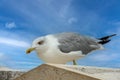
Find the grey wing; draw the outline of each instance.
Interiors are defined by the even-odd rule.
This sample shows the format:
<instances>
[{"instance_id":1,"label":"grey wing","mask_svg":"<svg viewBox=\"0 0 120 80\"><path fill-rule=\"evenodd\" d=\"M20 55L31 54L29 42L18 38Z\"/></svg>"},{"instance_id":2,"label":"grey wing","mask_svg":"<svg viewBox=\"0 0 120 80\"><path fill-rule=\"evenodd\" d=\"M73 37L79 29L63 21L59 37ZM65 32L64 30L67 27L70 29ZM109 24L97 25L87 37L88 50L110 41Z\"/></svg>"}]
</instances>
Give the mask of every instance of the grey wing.
<instances>
[{"instance_id":1,"label":"grey wing","mask_svg":"<svg viewBox=\"0 0 120 80\"><path fill-rule=\"evenodd\" d=\"M83 54L87 54L92 51L100 48L100 44L98 44L96 40L89 37L83 36L76 33L63 33L55 35L55 38L56 36L60 44L59 46L58 46L61 51L65 53L68 53L72 51L82 51Z\"/></svg>"}]
</instances>

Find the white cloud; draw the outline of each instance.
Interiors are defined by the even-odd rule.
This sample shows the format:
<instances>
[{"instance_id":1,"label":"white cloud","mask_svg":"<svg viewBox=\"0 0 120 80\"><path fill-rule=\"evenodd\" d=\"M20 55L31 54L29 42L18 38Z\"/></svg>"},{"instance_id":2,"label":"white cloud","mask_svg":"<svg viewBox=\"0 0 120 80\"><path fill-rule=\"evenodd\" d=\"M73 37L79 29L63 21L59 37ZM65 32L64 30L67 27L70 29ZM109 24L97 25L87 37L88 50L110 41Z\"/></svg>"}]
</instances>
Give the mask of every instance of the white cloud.
<instances>
[{"instance_id":1,"label":"white cloud","mask_svg":"<svg viewBox=\"0 0 120 80\"><path fill-rule=\"evenodd\" d=\"M5 59L5 54L4 53L0 53L0 59L1 61L4 57Z\"/></svg>"},{"instance_id":2,"label":"white cloud","mask_svg":"<svg viewBox=\"0 0 120 80\"><path fill-rule=\"evenodd\" d=\"M119 69L120 67L120 63L115 63L114 66L118 67Z\"/></svg>"},{"instance_id":3,"label":"white cloud","mask_svg":"<svg viewBox=\"0 0 120 80\"><path fill-rule=\"evenodd\" d=\"M11 57L6 54L2 52L0 52L0 64L1 66L4 62L11 61L8 59L11 59L9 58Z\"/></svg>"},{"instance_id":4,"label":"white cloud","mask_svg":"<svg viewBox=\"0 0 120 80\"><path fill-rule=\"evenodd\" d=\"M28 61L11 61L12 66L16 66L14 67L18 70L23 70L24 71L29 70L41 64L42 63L31 61L32 62ZM23 67L19 65L24 65L24 67Z\"/></svg>"},{"instance_id":5,"label":"white cloud","mask_svg":"<svg viewBox=\"0 0 120 80\"><path fill-rule=\"evenodd\" d=\"M30 46L27 42L18 40L8 38L0 37L0 43L10 45L19 47L23 47L24 48Z\"/></svg>"},{"instance_id":6,"label":"white cloud","mask_svg":"<svg viewBox=\"0 0 120 80\"><path fill-rule=\"evenodd\" d=\"M9 22L5 24L5 27L11 29L16 27L16 26L15 22Z\"/></svg>"},{"instance_id":7,"label":"white cloud","mask_svg":"<svg viewBox=\"0 0 120 80\"><path fill-rule=\"evenodd\" d=\"M77 22L77 19L73 17L72 16L69 20L68 18L68 23L71 24Z\"/></svg>"},{"instance_id":8,"label":"white cloud","mask_svg":"<svg viewBox=\"0 0 120 80\"><path fill-rule=\"evenodd\" d=\"M22 62L24 61L19 62L21 61L17 62L19 61L14 61L15 64L19 64L32 65L36 65L40 63L37 62L33 62L26 61Z\"/></svg>"},{"instance_id":9,"label":"white cloud","mask_svg":"<svg viewBox=\"0 0 120 80\"><path fill-rule=\"evenodd\" d=\"M118 56L118 55L113 53L111 54L99 53L101 54L97 54L90 57L90 59L94 60L95 61L108 61L112 60L119 57Z\"/></svg>"},{"instance_id":10,"label":"white cloud","mask_svg":"<svg viewBox=\"0 0 120 80\"><path fill-rule=\"evenodd\" d=\"M116 26L120 27L120 21L116 22L111 23Z\"/></svg>"},{"instance_id":11,"label":"white cloud","mask_svg":"<svg viewBox=\"0 0 120 80\"><path fill-rule=\"evenodd\" d=\"M118 22L112 22L108 23L111 24L114 28L115 26L115 28L106 32L108 34L117 34L119 37L120 33L120 21L116 21Z\"/></svg>"},{"instance_id":12,"label":"white cloud","mask_svg":"<svg viewBox=\"0 0 120 80\"><path fill-rule=\"evenodd\" d=\"M67 14L70 14L68 10L69 10L72 0L66 0L66 3L62 5L60 11L59 12L59 16L63 18L65 18L69 15Z\"/></svg>"}]
</instances>

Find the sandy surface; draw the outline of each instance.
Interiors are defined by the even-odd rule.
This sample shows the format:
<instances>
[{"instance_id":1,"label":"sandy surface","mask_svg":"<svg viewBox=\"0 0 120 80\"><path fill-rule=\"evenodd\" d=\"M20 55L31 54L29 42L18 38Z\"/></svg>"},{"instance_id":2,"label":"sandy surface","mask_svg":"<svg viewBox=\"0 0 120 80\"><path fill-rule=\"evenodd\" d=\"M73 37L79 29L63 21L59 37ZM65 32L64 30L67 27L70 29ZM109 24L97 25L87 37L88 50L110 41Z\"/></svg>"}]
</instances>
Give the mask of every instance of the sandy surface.
<instances>
[{"instance_id":1,"label":"sandy surface","mask_svg":"<svg viewBox=\"0 0 120 80\"><path fill-rule=\"evenodd\" d=\"M83 66L71 66L67 65L69 66L66 65L65 67L76 70L80 72L83 72L87 74L96 78L98 78L102 80L120 80L120 69L111 68L97 67Z\"/></svg>"},{"instance_id":2,"label":"sandy surface","mask_svg":"<svg viewBox=\"0 0 120 80\"><path fill-rule=\"evenodd\" d=\"M120 80L120 73L118 72L111 72L107 73L109 72L103 72L105 73L101 73L91 74L94 76L103 80Z\"/></svg>"}]
</instances>

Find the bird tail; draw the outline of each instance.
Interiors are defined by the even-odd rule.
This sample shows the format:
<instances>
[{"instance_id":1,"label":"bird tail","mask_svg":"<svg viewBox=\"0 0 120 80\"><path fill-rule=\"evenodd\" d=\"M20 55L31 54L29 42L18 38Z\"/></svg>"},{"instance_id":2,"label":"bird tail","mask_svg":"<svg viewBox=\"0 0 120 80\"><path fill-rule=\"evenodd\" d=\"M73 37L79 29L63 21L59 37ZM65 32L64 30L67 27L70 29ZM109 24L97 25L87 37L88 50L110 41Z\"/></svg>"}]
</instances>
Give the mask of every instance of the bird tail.
<instances>
[{"instance_id":1,"label":"bird tail","mask_svg":"<svg viewBox=\"0 0 120 80\"><path fill-rule=\"evenodd\" d=\"M113 34L108 36L107 36L97 39L100 41L98 43L103 45L111 41L111 39L110 38L117 35L118 34Z\"/></svg>"}]
</instances>

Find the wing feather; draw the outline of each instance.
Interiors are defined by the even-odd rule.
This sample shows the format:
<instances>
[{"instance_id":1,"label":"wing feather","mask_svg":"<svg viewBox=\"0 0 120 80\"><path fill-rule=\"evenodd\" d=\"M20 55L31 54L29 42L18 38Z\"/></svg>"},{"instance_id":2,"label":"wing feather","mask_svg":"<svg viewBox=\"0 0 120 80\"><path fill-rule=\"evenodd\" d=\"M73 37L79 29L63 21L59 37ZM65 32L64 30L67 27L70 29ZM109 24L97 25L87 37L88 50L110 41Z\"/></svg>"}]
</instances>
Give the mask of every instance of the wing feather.
<instances>
[{"instance_id":1,"label":"wing feather","mask_svg":"<svg viewBox=\"0 0 120 80\"><path fill-rule=\"evenodd\" d=\"M56 34L55 37L57 37L58 41L59 41L60 45L58 46L61 51L65 53L68 53L72 51L80 51L81 50L83 54L87 54L92 51L100 48L100 44L98 44L96 40L90 37L79 35L81 34L75 33L62 33L60 34ZM89 45L94 45L97 47L92 47Z\"/></svg>"}]
</instances>

